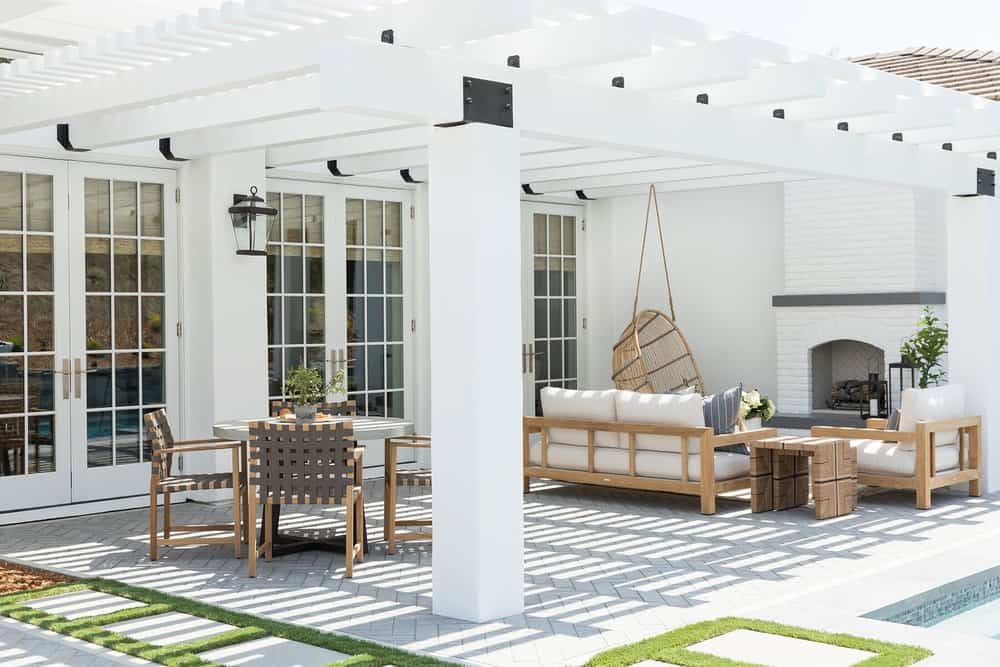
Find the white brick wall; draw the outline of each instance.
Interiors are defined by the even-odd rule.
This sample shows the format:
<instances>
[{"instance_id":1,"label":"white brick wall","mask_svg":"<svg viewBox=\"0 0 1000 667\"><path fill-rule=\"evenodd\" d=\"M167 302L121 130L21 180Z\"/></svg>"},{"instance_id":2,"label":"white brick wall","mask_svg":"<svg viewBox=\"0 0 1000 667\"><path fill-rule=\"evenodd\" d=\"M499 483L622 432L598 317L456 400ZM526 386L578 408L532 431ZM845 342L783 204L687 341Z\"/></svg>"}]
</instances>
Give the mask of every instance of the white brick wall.
<instances>
[{"instance_id":1,"label":"white brick wall","mask_svg":"<svg viewBox=\"0 0 1000 667\"><path fill-rule=\"evenodd\" d=\"M880 348L885 352L886 364L899 360L899 349L903 340L912 334L922 313L922 306L916 305L899 306L863 306L776 308L777 354L778 409L783 413L807 413L812 410L811 349L817 345L839 339L858 340ZM944 308L937 308L939 316L944 318ZM881 373L883 379L887 378L888 366Z\"/></svg>"},{"instance_id":2,"label":"white brick wall","mask_svg":"<svg viewBox=\"0 0 1000 667\"><path fill-rule=\"evenodd\" d=\"M938 262L944 251L937 234L944 214L932 195L905 189L834 180L789 182L785 186L785 293L840 293L908 291L944 289Z\"/></svg>"},{"instance_id":3,"label":"white brick wall","mask_svg":"<svg viewBox=\"0 0 1000 667\"><path fill-rule=\"evenodd\" d=\"M785 183L785 294L797 294L943 291L945 287L944 207L941 198L924 192L836 180L816 180ZM812 409L811 348L833 340L858 340L883 349L887 364L898 360L901 342L913 333L923 310L920 305L899 306L803 307L776 307L778 409L784 413L809 413ZM888 366L882 370L882 378L887 377ZM944 319L944 308L938 308L939 314Z\"/></svg>"}]
</instances>

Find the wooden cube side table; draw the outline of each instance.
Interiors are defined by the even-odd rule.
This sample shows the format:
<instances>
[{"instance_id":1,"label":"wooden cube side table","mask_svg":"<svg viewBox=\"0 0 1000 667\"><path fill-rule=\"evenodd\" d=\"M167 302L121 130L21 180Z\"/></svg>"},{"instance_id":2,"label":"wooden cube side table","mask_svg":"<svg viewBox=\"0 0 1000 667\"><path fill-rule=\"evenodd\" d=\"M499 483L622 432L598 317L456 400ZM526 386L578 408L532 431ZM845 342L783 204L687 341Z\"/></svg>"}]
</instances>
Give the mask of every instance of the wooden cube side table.
<instances>
[{"instance_id":1,"label":"wooden cube side table","mask_svg":"<svg viewBox=\"0 0 1000 667\"><path fill-rule=\"evenodd\" d=\"M751 479L751 512L778 510L805 505L808 501L810 466L812 478L812 491L817 519L833 518L854 512L857 502L857 456L849 441L835 438L792 437L784 436L751 443L750 475Z\"/></svg>"}]
</instances>

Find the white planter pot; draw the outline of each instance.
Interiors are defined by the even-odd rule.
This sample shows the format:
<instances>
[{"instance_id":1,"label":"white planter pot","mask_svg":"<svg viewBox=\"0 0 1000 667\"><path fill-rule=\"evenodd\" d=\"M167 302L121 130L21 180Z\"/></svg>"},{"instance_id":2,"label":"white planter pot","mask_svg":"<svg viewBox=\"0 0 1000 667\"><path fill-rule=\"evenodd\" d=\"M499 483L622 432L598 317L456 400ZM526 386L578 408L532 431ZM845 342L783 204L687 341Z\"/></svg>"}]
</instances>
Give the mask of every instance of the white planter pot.
<instances>
[{"instance_id":1,"label":"white planter pot","mask_svg":"<svg viewBox=\"0 0 1000 667\"><path fill-rule=\"evenodd\" d=\"M758 417L746 419L745 424L747 430L754 430L762 428L762 420Z\"/></svg>"}]
</instances>

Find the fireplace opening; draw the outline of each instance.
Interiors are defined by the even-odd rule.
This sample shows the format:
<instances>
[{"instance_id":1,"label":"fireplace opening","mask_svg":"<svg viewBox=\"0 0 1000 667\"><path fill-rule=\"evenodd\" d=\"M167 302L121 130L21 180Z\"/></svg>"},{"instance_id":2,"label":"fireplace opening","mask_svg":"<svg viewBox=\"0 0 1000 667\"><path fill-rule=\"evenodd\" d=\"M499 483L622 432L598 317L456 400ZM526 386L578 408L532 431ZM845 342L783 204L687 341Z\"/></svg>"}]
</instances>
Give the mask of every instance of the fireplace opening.
<instances>
[{"instance_id":1,"label":"fireplace opening","mask_svg":"<svg viewBox=\"0 0 1000 667\"><path fill-rule=\"evenodd\" d=\"M857 340L839 339L815 346L811 351L812 401L814 410L834 410L859 411L862 402L872 398L881 398L882 386L879 381L884 379L885 365L885 352L880 348Z\"/></svg>"}]
</instances>

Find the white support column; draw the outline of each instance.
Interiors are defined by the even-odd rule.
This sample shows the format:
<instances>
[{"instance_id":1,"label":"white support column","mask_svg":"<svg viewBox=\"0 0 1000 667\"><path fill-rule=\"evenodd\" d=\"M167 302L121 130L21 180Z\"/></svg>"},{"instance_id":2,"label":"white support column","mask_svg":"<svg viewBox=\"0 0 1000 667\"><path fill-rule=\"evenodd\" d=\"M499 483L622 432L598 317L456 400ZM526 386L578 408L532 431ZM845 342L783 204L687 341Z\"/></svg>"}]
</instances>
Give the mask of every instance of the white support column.
<instances>
[{"instance_id":1,"label":"white support column","mask_svg":"<svg viewBox=\"0 0 1000 667\"><path fill-rule=\"evenodd\" d=\"M523 542L521 424L522 408L520 362L521 306L518 131L496 126L472 124L433 130L430 147L429 226L432 400L434 522L433 605L436 614L478 622L523 612Z\"/></svg>"},{"instance_id":2,"label":"white support column","mask_svg":"<svg viewBox=\"0 0 1000 667\"><path fill-rule=\"evenodd\" d=\"M201 158L184 164L180 171L182 309L183 335L182 339L183 395L186 437L210 437L213 423L265 413L267 399L265 257L236 256L231 221L227 212L234 194L246 194L251 185L256 185L262 197L266 191L264 150ZM207 472L230 469L229 453L215 457L203 456L185 470Z\"/></svg>"},{"instance_id":3,"label":"white support column","mask_svg":"<svg viewBox=\"0 0 1000 667\"><path fill-rule=\"evenodd\" d=\"M1000 201L993 197L951 197L948 202L947 219L947 309L949 329L948 380L965 386L967 406L970 412L983 415L984 492L1000 490L1000 390L997 386L997 379L1000 375L1000 351L996 343L996 333L1000 324Z\"/></svg>"}]
</instances>

